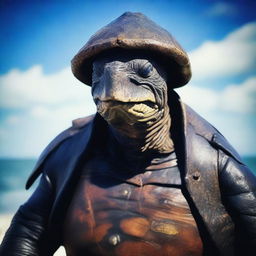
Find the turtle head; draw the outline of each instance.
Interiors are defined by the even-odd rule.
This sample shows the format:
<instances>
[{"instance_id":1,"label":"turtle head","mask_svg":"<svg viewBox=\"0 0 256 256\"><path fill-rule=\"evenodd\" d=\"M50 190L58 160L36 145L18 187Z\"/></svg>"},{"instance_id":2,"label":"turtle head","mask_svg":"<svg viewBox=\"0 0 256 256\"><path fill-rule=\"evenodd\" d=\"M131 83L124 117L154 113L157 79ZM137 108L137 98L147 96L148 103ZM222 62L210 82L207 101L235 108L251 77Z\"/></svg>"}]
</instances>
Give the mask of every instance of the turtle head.
<instances>
[{"instance_id":1,"label":"turtle head","mask_svg":"<svg viewBox=\"0 0 256 256\"><path fill-rule=\"evenodd\" d=\"M115 54L110 53L99 56L93 63L92 88L92 94L99 113L107 122L117 128L120 128L127 125L132 126L149 126L153 123L162 118L165 106L167 105L167 93L166 72L159 62L155 61L149 55L132 52L121 51Z\"/></svg>"},{"instance_id":2,"label":"turtle head","mask_svg":"<svg viewBox=\"0 0 256 256\"><path fill-rule=\"evenodd\" d=\"M99 113L110 125L117 138L126 135L133 141L141 151L154 150L161 152L171 152L173 145L169 133L171 122L167 100L167 82L169 90L183 86L189 81L191 76L190 63L187 54L169 32L162 28L144 15L140 13L135 13L127 12L122 15L95 33L75 56L72 60L72 72L80 81L92 87L92 94Z\"/></svg>"}]
</instances>

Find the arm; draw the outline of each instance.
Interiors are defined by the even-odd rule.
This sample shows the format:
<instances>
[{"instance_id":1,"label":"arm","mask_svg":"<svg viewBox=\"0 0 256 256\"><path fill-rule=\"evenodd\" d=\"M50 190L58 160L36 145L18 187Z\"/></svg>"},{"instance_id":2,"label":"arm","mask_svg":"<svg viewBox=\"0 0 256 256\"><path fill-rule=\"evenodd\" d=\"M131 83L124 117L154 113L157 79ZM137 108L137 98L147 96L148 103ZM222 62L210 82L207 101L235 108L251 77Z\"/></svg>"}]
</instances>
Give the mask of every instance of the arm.
<instances>
[{"instance_id":1,"label":"arm","mask_svg":"<svg viewBox=\"0 0 256 256\"><path fill-rule=\"evenodd\" d=\"M51 183L47 175L43 174L41 178L40 182L37 188L33 194L27 202L19 208L12 221L11 225L6 233L0 248L0 255L11 256L23 256L30 255L30 256L47 255L44 250L50 246L46 244L47 238L47 224L53 200L53 191Z\"/></svg>"},{"instance_id":2,"label":"arm","mask_svg":"<svg viewBox=\"0 0 256 256\"><path fill-rule=\"evenodd\" d=\"M72 172L88 144L94 124L94 116L90 116L73 122L73 126L62 133L53 140L41 155L35 168L27 182L26 188L29 188L41 173L42 175L40 184L29 200L23 205L20 208L14 217L11 225L6 234L0 249L0 256L24 256L28 255L35 256L48 256L53 254L60 244L59 239L55 237L52 231L48 231L48 224L53 206L56 196L58 180L61 184L61 191L69 176ZM72 139L76 134L78 138ZM51 179L48 178L48 174Z\"/></svg>"},{"instance_id":3,"label":"arm","mask_svg":"<svg viewBox=\"0 0 256 256\"><path fill-rule=\"evenodd\" d=\"M248 167L242 164L233 158L220 151L219 158L220 162L220 176L219 176L222 199L224 204L232 218L235 224L236 239L236 243L237 251L241 250L239 255L255 255L256 249L256 179Z\"/></svg>"}]
</instances>

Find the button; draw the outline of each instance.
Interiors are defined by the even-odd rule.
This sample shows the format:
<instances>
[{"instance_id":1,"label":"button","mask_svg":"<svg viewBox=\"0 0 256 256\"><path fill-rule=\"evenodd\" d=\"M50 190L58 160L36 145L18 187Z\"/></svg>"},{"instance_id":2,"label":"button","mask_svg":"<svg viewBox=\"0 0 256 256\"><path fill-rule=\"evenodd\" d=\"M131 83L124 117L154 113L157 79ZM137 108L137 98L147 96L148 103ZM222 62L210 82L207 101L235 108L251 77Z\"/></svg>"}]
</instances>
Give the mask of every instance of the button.
<instances>
[{"instance_id":1,"label":"button","mask_svg":"<svg viewBox=\"0 0 256 256\"><path fill-rule=\"evenodd\" d=\"M126 188L125 191L124 189L122 193L125 197L126 196L130 193L129 192Z\"/></svg>"},{"instance_id":2,"label":"button","mask_svg":"<svg viewBox=\"0 0 256 256\"><path fill-rule=\"evenodd\" d=\"M131 190L128 188L126 188L121 191L121 195L126 198L129 198L131 193Z\"/></svg>"},{"instance_id":3,"label":"button","mask_svg":"<svg viewBox=\"0 0 256 256\"><path fill-rule=\"evenodd\" d=\"M111 245L116 246L121 240L119 235L117 234L113 234L115 235L111 235L108 240Z\"/></svg>"},{"instance_id":4,"label":"button","mask_svg":"<svg viewBox=\"0 0 256 256\"><path fill-rule=\"evenodd\" d=\"M192 176L194 180L199 180L200 176L200 174L197 170Z\"/></svg>"},{"instance_id":5,"label":"button","mask_svg":"<svg viewBox=\"0 0 256 256\"><path fill-rule=\"evenodd\" d=\"M165 199L162 201L164 205L165 204L171 205L172 203L172 201L168 199Z\"/></svg>"}]
</instances>

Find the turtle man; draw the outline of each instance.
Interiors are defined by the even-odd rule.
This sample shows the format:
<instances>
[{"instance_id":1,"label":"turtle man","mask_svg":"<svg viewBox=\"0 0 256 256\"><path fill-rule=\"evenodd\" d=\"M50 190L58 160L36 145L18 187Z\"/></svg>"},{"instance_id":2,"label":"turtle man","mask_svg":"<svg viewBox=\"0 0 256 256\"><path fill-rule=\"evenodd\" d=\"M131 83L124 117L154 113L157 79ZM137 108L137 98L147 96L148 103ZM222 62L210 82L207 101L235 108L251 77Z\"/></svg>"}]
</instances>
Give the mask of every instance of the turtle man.
<instances>
[{"instance_id":1,"label":"turtle man","mask_svg":"<svg viewBox=\"0 0 256 256\"><path fill-rule=\"evenodd\" d=\"M35 168L27 183L27 189L40 174L39 185L29 200L19 208L3 241L0 253L4 255L53 255L60 245L64 245L68 256L88 255L93 256L178 256L221 255L225 256L242 255L256 255L256 180L253 174L242 162L238 154L221 134L210 124L181 101L173 89L185 85L191 77L190 64L186 53L169 33L142 14L127 12L97 32L78 53L72 60L72 71L78 79L92 88L92 95L97 108L97 114L92 116L75 120L72 127L66 130L53 140L41 155Z\"/></svg>"}]
</instances>

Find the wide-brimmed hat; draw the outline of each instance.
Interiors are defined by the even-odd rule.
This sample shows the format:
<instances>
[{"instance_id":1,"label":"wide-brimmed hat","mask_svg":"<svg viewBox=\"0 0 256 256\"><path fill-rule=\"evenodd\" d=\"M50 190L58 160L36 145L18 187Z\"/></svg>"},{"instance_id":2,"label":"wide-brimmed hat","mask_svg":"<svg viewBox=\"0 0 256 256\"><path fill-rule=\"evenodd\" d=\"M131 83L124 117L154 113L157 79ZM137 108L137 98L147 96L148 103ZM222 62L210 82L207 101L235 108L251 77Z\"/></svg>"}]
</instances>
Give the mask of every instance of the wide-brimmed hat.
<instances>
[{"instance_id":1,"label":"wide-brimmed hat","mask_svg":"<svg viewBox=\"0 0 256 256\"><path fill-rule=\"evenodd\" d=\"M136 13L126 12L115 20L95 33L84 46L75 56L72 60L72 71L76 78L87 85L91 85L92 75L92 64L95 58L100 54L109 50L120 49L145 51L146 53L150 53L160 59L166 59L165 64L168 76L168 86L175 88L183 86L190 80L191 76L190 62L186 53L169 32L158 25L141 13Z\"/></svg>"}]
</instances>

